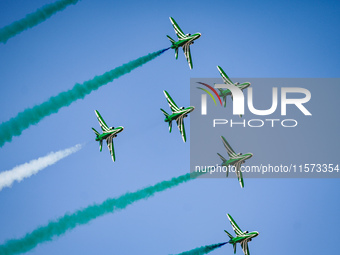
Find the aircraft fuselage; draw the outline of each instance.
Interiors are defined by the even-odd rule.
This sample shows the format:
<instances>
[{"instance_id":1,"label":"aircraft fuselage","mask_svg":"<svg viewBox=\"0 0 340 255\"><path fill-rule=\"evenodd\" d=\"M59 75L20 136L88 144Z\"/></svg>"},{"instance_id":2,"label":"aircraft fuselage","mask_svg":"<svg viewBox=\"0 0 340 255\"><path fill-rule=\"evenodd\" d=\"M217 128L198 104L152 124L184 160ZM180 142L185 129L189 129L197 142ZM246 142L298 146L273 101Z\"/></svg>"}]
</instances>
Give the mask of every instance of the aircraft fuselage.
<instances>
[{"instance_id":1,"label":"aircraft fuselage","mask_svg":"<svg viewBox=\"0 0 340 255\"><path fill-rule=\"evenodd\" d=\"M234 86L236 86L242 90L242 91L250 86L250 83L248 82L247 82L240 84ZM227 90L222 90L224 91L220 92L219 96L222 97L230 95L232 95L231 91L229 89L225 89Z\"/></svg>"},{"instance_id":2,"label":"aircraft fuselage","mask_svg":"<svg viewBox=\"0 0 340 255\"><path fill-rule=\"evenodd\" d=\"M194 107L188 107L180 111L174 113L166 117L164 121L166 122L170 122L174 120L176 120L183 115L186 115L193 111L194 109ZM184 116L185 119L186 116Z\"/></svg>"},{"instance_id":3,"label":"aircraft fuselage","mask_svg":"<svg viewBox=\"0 0 340 255\"><path fill-rule=\"evenodd\" d=\"M98 136L97 136L95 140L98 141L100 141L106 139L110 136L115 135L123 131L124 128L121 126L113 129L112 128L112 132L105 133L101 134Z\"/></svg>"},{"instance_id":4,"label":"aircraft fuselage","mask_svg":"<svg viewBox=\"0 0 340 255\"><path fill-rule=\"evenodd\" d=\"M235 165L236 163L244 161L252 157L253 155L252 153L248 153L246 154L240 155L236 158L232 158L222 163L222 166Z\"/></svg>"},{"instance_id":5,"label":"aircraft fuselage","mask_svg":"<svg viewBox=\"0 0 340 255\"><path fill-rule=\"evenodd\" d=\"M229 242L232 244L239 243L243 241L247 241L247 242L251 241L251 239L257 236L258 236L259 233L257 231L253 231L255 232L245 233L244 236L239 236L232 238Z\"/></svg>"},{"instance_id":6,"label":"aircraft fuselage","mask_svg":"<svg viewBox=\"0 0 340 255\"><path fill-rule=\"evenodd\" d=\"M200 33L196 33L196 34L191 35L187 38L182 40L180 40L172 44L171 48L174 49L181 47L186 44L188 43L192 44L194 40L198 39L201 35Z\"/></svg>"}]
</instances>

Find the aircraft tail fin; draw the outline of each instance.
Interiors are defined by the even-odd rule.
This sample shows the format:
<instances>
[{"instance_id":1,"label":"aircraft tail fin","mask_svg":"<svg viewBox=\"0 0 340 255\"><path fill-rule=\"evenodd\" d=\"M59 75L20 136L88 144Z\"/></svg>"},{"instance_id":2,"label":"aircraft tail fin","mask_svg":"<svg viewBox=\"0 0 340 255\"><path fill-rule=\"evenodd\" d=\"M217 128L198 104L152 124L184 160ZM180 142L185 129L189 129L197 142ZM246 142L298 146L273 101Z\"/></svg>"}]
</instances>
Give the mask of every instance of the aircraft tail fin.
<instances>
[{"instance_id":1,"label":"aircraft tail fin","mask_svg":"<svg viewBox=\"0 0 340 255\"><path fill-rule=\"evenodd\" d=\"M93 128L91 129L94 131L97 136L99 136L101 134Z\"/></svg>"},{"instance_id":2,"label":"aircraft tail fin","mask_svg":"<svg viewBox=\"0 0 340 255\"><path fill-rule=\"evenodd\" d=\"M171 41L172 45L173 46L174 46L176 41L169 36L167 34L168 39ZM175 51L175 58L178 59L178 47L174 47Z\"/></svg>"},{"instance_id":3,"label":"aircraft tail fin","mask_svg":"<svg viewBox=\"0 0 340 255\"><path fill-rule=\"evenodd\" d=\"M223 98L224 103L224 107L226 107L226 105L227 97L225 95Z\"/></svg>"},{"instance_id":4,"label":"aircraft tail fin","mask_svg":"<svg viewBox=\"0 0 340 255\"><path fill-rule=\"evenodd\" d=\"M169 115L166 111L161 108L160 110L162 111L165 116L166 117L170 116Z\"/></svg>"},{"instance_id":5,"label":"aircraft tail fin","mask_svg":"<svg viewBox=\"0 0 340 255\"><path fill-rule=\"evenodd\" d=\"M217 153L220 158L222 161L223 162L227 161L221 154Z\"/></svg>"},{"instance_id":6,"label":"aircraft tail fin","mask_svg":"<svg viewBox=\"0 0 340 255\"><path fill-rule=\"evenodd\" d=\"M95 133L97 137L101 134L96 130L93 128L92 129ZM102 140L98 141L100 142L100 151L102 151Z\"/></svg>"},{"instance_id":7,"label":"aircraft tail fin","mask_svg":"<svg viewBox=\"0 0 340 255\"><path fill-rule=\"evenodd\" d=\"M231 240L232 239L234 238L230 233L225 230L224 230Z\"/></svg>"},{"instance_id":8,"label":"aircraft tail fin","mask_svg":"<svg viewBox=\"0 0 340 255\"><path fill-rule=\"evenodd\" d=\"M172 127L172 121L170 121L169 124L169 133L171 133Z\"/></svg>"},{"instance_id":9,"label":"aircraft tail fin","mask_svg":"<svg viewBox=\"0 0 340 255\"><path fill-rule=\"evenodd\" d=\"M173 45L176 41L173 39L168 35L167 36L169 40L170 40Z\"/></svg>"},{"instance_id":10,"label":"aircraft tail fin","mask_svg":"<svg viewBox=\"0 0 340 255\"><path fill-rule=\"evenodd\" d=\"M229 237L231 239L227 242L233 244L234 251L234 255L236 252L236 243L232 242L233 237L234 238L230 233L225 230L224 230Z\"/></svg>"},{"instance_id":11,"label":"aircraft tail fin","mask_svg":"<svg viewBox=\"0 0 340 255\"><path fill-rule=\"evenodd\" d=\"M221 160L222 160L222 164L227 161L221 154L217 153ZM228 166L226 166L227 170L226 173L226 177L228 177L229 170Z\"/></svg>"},{"instance_id":12,"label":"aircraft tail fin","mask_svg":"<svg viewBox=\"0 0 340 255\"><path fill-rule=\"evenodd\" d=\"M162 111L166 118L165 120L166 122L169 115L166 111L161 108L160 110ZM172 126L172 121L169 121L169 131L171 134Z\"/></svg>"},{"instance_id":13,"label":"aircraft tail fin","mask_svg":"<svg viewBox=\"0 0 340 255\"><path fill-rule=\"evenodd\" d=\"M100 153L102 150L102 146L103 140L100 140Z\"/></svg>"}]
</instances>

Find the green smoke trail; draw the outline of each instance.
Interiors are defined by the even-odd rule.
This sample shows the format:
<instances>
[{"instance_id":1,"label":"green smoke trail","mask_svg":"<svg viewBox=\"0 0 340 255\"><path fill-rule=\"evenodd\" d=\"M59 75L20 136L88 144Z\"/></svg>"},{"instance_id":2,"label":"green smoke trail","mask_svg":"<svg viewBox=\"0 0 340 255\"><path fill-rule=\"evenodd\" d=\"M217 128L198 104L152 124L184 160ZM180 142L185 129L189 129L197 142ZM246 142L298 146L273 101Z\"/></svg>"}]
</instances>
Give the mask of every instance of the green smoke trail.
<instances>
[{"instance_id":1,"label":"green smoke trail","mask_svg":"<svg viewBox=\"0 0 340 255\"><path fill-rule=\"evenodd\" d=\"M189 173L187 174L173 178L167 181L163 181L132 193L129 192L117 198L110 198L100 204L95 204L79 210L72 214L66 214L62 217L54 221L50 221L47 225L39 227L33 231L26 234L23 238L9 240L2 245L0 245L0 255L8 255L26 252L34 248L40 243L51 241L53 237L62 235L67 231L72 229L79 225L86 224L97 217L124 209L129 205L142 199L147 199L157 193L174 187L178 185L189 181L203 174L204 173Z\"/></svg>"},{"instance_id":2,"label":"green smoke trail","mask_svg":"<svg viewBox=\"0 0 340 255\"><path fill-rule=\"evenodd\" d=\"M59 93L58 95L50 98L42 104L34 106L33 108L29 108L17 114L17 116L12 118L8 121L0 124L0 147L2 147L5 142L11 141L13 136L19 136L23 130L28 128L31 125L37 124L40 121L45 117L51 114L58 112L60 108L70 105L73 102L84 97L100 87L116 79L125 74L126 74L159 56L169 48L154 52L129 62L92 79L80 84L79 83L75 84L73 88L67 91Z\"/></svg>"},{"instance_id":3,"label":"green smoke trail","mask_svg":"<svg viewBox=\"0 0 340 255\"><path fill-rule=\"evenodd\" d=\"M60 11L64 10L67 6L72 4L76 4L79 0L60 0L53 3L45 5L34 12L29 14L24 18L14 22L11 24L0 29L0 42L5 43L9 39L22 32L27 29L31 28L35 26L49 18L53 15Z\"/></svg>"},{"instance_id":4,"label":"green smoke trail","mask_svg":"<svg viewBox=\"0 0 340 255\"><path fill-rule=\"evenodd\" d=\"M207 254L216 249L226 244L228 242L223 242L225 243L220 243L216 244L208 245L193 249L193 250L188 251L178 254L179 255L200 255Z\"/></svg>"}]
</instances>

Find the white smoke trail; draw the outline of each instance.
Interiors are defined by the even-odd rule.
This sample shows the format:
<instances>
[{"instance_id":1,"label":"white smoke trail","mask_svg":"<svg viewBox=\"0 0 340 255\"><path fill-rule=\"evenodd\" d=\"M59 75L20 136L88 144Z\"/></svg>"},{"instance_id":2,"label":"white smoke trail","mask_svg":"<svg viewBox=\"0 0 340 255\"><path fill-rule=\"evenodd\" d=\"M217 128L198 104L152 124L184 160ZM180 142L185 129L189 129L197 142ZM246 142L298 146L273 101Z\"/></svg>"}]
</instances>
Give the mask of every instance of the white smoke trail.
<instances>
[{"instance_id":1,"label":"white smoke trail","mask_svg":"<svg viewBox=\"0 0 340 255\"><path fill-rule=\"evenodd\" d=\"M4 171L0 173L0 191L5 187L9 187L16 181L20 182L25 178L27 178L37 173L47 167L54 164L60 160L78 151L82 148L82 144L78 144L72 147L62 150L56 152L52 152L45 156L31 161L27 163L17 166L10 170Z\"/></svg>"}]
</instances>

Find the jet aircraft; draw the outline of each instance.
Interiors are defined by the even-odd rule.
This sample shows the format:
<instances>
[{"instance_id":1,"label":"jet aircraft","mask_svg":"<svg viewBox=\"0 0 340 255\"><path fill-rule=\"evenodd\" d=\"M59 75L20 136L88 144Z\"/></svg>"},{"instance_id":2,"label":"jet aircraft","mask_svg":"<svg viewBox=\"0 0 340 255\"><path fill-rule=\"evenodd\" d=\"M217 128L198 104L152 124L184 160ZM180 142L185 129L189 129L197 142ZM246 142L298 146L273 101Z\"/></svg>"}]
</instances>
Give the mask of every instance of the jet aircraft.
<instances>
[{"instance_id":1,"label":"jet aircraft","mask_svg":"<svg viewBox=\"0 0 340 255\"><path fill-rule=\"evenodd\" d=\"M124 127L120 126L116 128L112 127L109 128L98 111L96 109L95 111L96 115L103 133L101 134L93 128L92 128L96 135L96 141L99 141L100 145L100 151L102 151L102 146L103 140L106 140L113 162L115 161L115 154L114 149L113 138L117 137L117 134L123 131Z\"/></svg>"},{"instance_id":2,"label":"jet aircraft","mask_svg":"<svg viewBox=\"0 0 340 255\"><path fill-rule=\"evenodd\" d=\"M182 136L183 141L186 142L186 137L184 124L183 119L187 117L189 113L193 111L195 107L191 106L186 108L183 107L179 108L173 100L167 91L163 90L164 94L172 111L171 115L166 112L165 110L161 109L160 109L163 113L165 116L165 122L169 122L169 132L171 132L172 128L172 122L174 119L177 123L180 132Z\"/></svg>"},{"instance_id":3,"label":"jet aircraft","mask_svg":"<svg viewBox=\"0 0 340 255\"><path fill-rule=\"evenodd\" d=\"M250 86L251 84L250 82L246 82L241 84L239 83L238 82L234 84L226 74L223 69L219 66L217 66L217 68L220 73L225 84L230 85L234 85L241 89L242 91ZM225 108L226 106L226 100L228 95L231 95L232 100L233 98L231 91L228 89L223 90L222 88L219 88L220 93L219 96L223 99L224 105Z\"/></svg>"},{"instance_id":4,"label":"jet aircraft","mask_svg":"<svg viewBox=\"0 0 340 255\"><path fill-rule=\"evenodd\" d=\"M230 158L229 160L226 160L221 154L217 153L223 162L222 161L222 166L223 166L227 167L227 171L226 174L228 178L229 166L230 165L235 167L235 171L238 178L238 180L242 188L244 187L244 183L242 174L241 169L241 164L245 163L245 159L246 160L252 157L253 155L252 153L248 153L243 155L240 153L236 154L227 141L223 136L221 136L223 144L225 147Z\"/></svg>"},{"instance_id":5,"label":"jet aircraft","mask_svg":"<svg viewBox=\"0 0 340 255\"><path fill-rule=\"evenodd\" d=\"M234 255L236 252L236 244L239 243L240 243L241 246L245 255L250 255L249 251L248 242L250 242L252 239L253 238L259 235L260 234L256 231L250 232L250 233L247 231L242 232L242 231L231 216L232 215L227 214L229 220L236 235L236 237L234 237L229 233L225 230L224 231L226 232L230 239L228 243L230 243L233 245L234 251Z\"/></svg>"},{"instance_id":6,"label":"jet aircraft","mask_svg":"<svg viewBox=\"0 0 340 255\"><path fill-rule=\"evenodd\" d=\"M190 50L190 45L194 43L194 40L198 39L201 35L201 33L196 33L192 35L190 34L184 34L184 33L173 18L171 17L170 16L170 20L173 26L179 40L177 42L168 35L167 36L171 42L172 44L171 48L176 50L175 51L175 56L177 60L178 56L178 48L181 47L183 48L183 51L188 62L190 69L194 68L193 67L191 55Z\"/></svg>"}]
</instances>

